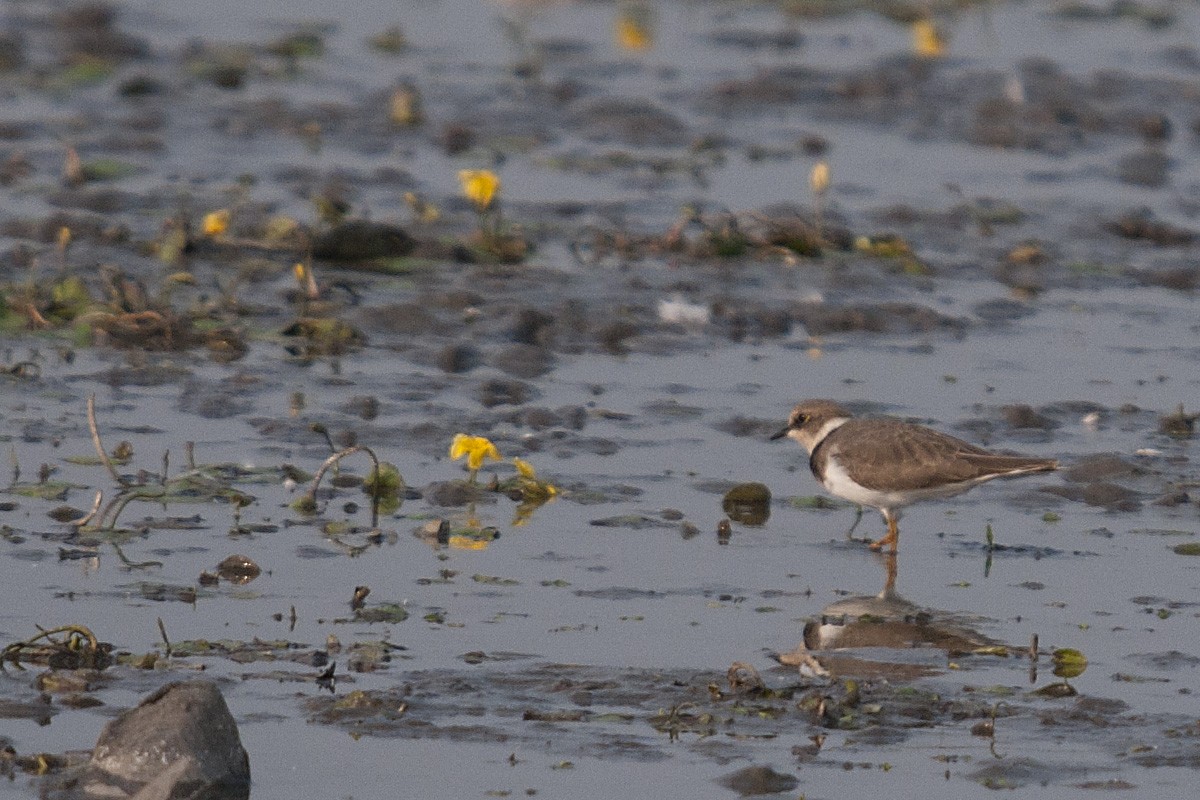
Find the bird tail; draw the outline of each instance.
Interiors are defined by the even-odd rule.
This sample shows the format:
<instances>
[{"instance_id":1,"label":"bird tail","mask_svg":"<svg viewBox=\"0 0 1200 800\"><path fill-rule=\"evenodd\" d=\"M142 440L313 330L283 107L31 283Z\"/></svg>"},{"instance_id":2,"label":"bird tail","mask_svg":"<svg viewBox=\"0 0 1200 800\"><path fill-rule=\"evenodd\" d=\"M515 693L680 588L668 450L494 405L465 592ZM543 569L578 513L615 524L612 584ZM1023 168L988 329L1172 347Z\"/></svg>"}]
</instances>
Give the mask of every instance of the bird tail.
<instances>
[{"instance_id":1,"label":"bird tail","mask_svg":"<svg viewBox=\"0 0 1200 800\"><path fill-rule=\"evenodd\" d=\"M989 454L971 459L976 466L986 471L994 473L996 477L1013 477L1032 473L1052 471L1059 469L1059 462L1055 459L1050 459L1022 456L1013 456Z\"/></svg>"}]
</instances>

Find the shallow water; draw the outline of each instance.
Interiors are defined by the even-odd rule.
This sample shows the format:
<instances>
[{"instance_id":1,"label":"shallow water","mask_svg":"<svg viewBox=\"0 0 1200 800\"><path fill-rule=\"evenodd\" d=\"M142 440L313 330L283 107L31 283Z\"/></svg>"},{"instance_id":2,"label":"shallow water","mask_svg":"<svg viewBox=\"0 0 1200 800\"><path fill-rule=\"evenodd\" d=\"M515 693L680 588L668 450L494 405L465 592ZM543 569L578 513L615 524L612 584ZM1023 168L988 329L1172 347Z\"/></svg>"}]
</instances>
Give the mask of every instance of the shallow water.
<instances>
[{"instance_id":1,"label":"shallow water","mask_svg":"<svg viewBox=\"0 0 1200 800\"><path fill-rule=\"evenodd\" d=\"M63 460L91 453L84 402L94 392L104 443L132 442L135 469L158 470L166 449L177 473L190 440L198 463L315 469L330 451L310 422L372 446L418 490L465 474L444 456L454 432L484 433L565 490L518 527L507 497L474 509L501 537L479 551L434 547L412 534L431 516L460 519L466 512L412 499L383 521L380 543L351 532L340 543L287 506L298 494L278 476L238 487L256 497L240 521L279 529L236 536L231 506L130 504L120 521L199 514L196 529L133 531L119 542L126 559L162 566L130 571L101 540L94 558L62 559L59 548L81 545L46 515L58 502L14 497L1 550L0 642L20 641L42 628L77 622L132 654L163 650L157 619L173 641L285 639L309 650L385 640L401 647L377 672L353 672L340 655L338 693L415 686L408 717L426 724L351 737L345 728L310 722L316 665L183 656L172 669L111 668L98 712L56 707L52 723L6 718L1 732L21 754L90 748L106 718L165 681L202 672L222 682L251 758L256 796L411 794L610 797L615 780L669 797L730 795L711 781L754 762L797 775L805 797L891 793L958 798L990 780L977 771L996 765L1006 786L1052 785L1056 797L1095 796L1095 782L1125 780L1143 797L1186 797L1200 759L1195 726L1198 563L1171 550L1199 533L1191 442L1159 433L1159 418L1198 396L1195 294L1145 285L1142 273L1194 264L1194 246L1159 248L1105 234L1100 224L1140 205L1182 226L1195 215L1197 95L1170 89L1197 76L1162 55L1189 42L1200 17L1189 5L1161 32L1131 22L1049 22L1043 4L966 11L953 21L950 54L930 83L918 80L873 110L828 99L712 110L711 86L796 62L854 76L908 48L909 31L868 13L810 21L785 18L769 6L659 2L653 50L624 54L612 43L613 3L565 3L522 17L510 8L454 1L412 7L370 3L352 16L315 2L281 12L163 2L126 2L120 27L147 38L173 88L162 104L164 150L133 156L146 172L116 184L136 196L161 194L157 206L111 211L136 236L153 237L184 185L199 208L218 207L238 174L258 176L250 195L278 212L312 216L304 189L287 181L290 168L351 174L355 207L379 219L404 219L400 197L410 184L454 216L457 169L499 163L507 213L542 231L532 264L508 277L451 261L392 278L337 272L366 298L344 313L368 332L369 347L304 365L282 356L287 274L246 290L275 314L250 319L256 334L247 357L223 366L195 352L143 355L83 346L64 359L62 339L23 337L6 342L5 364L30 357L42 366L36 381L1 377L0 432L26 480L50 463L78 509L114 486L102 469ZM875 647L837 663L879 693L880 724L846 730L816 726L789 701L781 718L733 712L720 734L667 736L649 723L660 707L704 702L734 661L755 665L769 686L827 686L774 663L832 603L882 590L887 560L844 538L855 512L786 502L820 493L798 447L765 439L797 399L824 396L925 422L985 445L1059 458L1069 468L1098 453L1118 453L1133 469L1111 480L1137 493L1137 508L1117 511L1040 491L1085 487L1061 473L990 485L951 501L914 506L903 518L896 590L909 602L1019 651L1037 634L1043 652L1033 681L1024 658ZM567 254L577 220L662 232L685 201L743 211L806 199L810 156L753 161L748 146L791 146L801 129L830 140L831 213L869 235L896 226L934 270L914 277L840 253L820 262L694 262L672 255L583 267ZM1152 189L1117 180L1113 160L1142 146L1125 128L1086 133L1062 150L987 149L961 139L951 87L1047 53L1070 76L1123 69L1152 83L1144 104L1175 121L1168 184ZM506 14L545 48L544 82L577 81L583 101L612 94L651 97L683 119L689 137L718 132L733 139L725 161L704 167L702 180L675 172L556 169L562 154L620 151L687 158L686 143L641 148L602 142L511 74L514 48L496 20ZM655 304L676 294L710 309L834 307L907 301L958 321L911 332L846 332L732 336L722 317L695 328L654 322ZM233 94L181 80L175 55L189 39L265 42L305 18L338 21L324 54L291 79L257 78ZM0 117L45 123L25 144L41 170L32 185L0 188L13 219L48 214L58 155L55 120L77 113L95 125L80 144L99 154L104 133L124 130L111 81L53 98L15 83ZM514 309L562 310L576 299L591 325L550 345L554 368L525 381L537 395L523 406L582 408L583 425L535 429L512 406L482 407L483 382L502 377ZM213 124L278 96L302 118L324 103L345 106L317 152L268 121L239 138ZM997 719L995 741L969 734L980 717L937 710L920 726L892 713L892 690L912 688L965 704L995 696L1015 710ZM417 133L378 132L378 96L403 77L424 88L432 124ZM775 499L765 525L735 524L727 542L717 536L723 489L743 480L766 483ZM1013 293L1001 271L1005 252L1035 237L1052 253L1035 292ZM253 558L265 572L250 584L199 588L194 603L168 599L233 552ZM1090 667L1071 682L1081 699L1049 699L1025 694L1054 681L1046 655L1057 647L1082 650ZM1027 216L986 236L951 209L985 195L1015 203ZM783 50L717 47L711 32L801 29L804 45ZM349 599L357 585L411 614L396 625L350 622ZM150 275L156 264L131 246L79 244L78 269L113 260ZM368 313L396 302L432 308L438 325L411 332ZM414 46L395 62L366 51L362 40L396 20ZM485 143L458 157L442 151L436 124L466 118ZM460 375L443 372L430 354L462 341L479 347L484 364ZM638 323L624 356L602 353L595 328L618 316ZM369 526L363 495L344 488L325 507L324 518ZM0 675L0 698L34 700L33 674ZM476 322L438 302L454 290L480 293ZM1020 429L1004 421L1010 404L1029 404L1050 422ZM615 713L560 723L522 719L524 710ZM195 268L209 292L230 265L202 253ZM554 673L607 699L593 709L554 685ZM819 731L829 738L810 760L791 752ZM377 168L400 166L410 183L367 179ZM0 794L31 797L30 777L18 775ZM855 535L878 537L883 523L868 510ZM585 209L567 222L547 209L567 200ZM353 409L364 395L380 401L369 420ZM1193 495L1174 507L1153 502L1175 489ZM544 127L546 139L511 143Z\"/></svg>"}]
</instances>

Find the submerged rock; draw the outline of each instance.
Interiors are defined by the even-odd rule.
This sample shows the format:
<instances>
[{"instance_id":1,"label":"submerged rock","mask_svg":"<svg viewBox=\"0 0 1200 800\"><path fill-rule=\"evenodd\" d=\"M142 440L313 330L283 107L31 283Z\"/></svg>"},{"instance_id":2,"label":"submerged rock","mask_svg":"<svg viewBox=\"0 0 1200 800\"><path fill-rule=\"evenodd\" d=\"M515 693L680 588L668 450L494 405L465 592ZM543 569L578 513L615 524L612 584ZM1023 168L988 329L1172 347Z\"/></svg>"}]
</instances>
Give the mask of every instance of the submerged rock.
<instances>
[{"instance_id":1,"label":"submerged rock","mask_svg":"<svg viewBox=\"0 0 1200 800\"><path fill-rule=\"evenodd\" d=\"M800 784L794 775L779 772L768 766L755 765L744 768L719 778L717 782L745 797L766 795L792 791Z\"/></svg>"},{"instance_id":2,"label":"submerged rock","mask_svg":"<svg viewBox=\"0 0 1200 800\"><path fill-rule=\"evenodd\" d=\"M168 684L143 700L141 704L108 723L101 734L81 782L86 796L123 797L136 794L138 798L249 798L250 778L249 758L241 743L236 724L216 684L211 681L198 680Z\"/></svg>"}]
</instances>

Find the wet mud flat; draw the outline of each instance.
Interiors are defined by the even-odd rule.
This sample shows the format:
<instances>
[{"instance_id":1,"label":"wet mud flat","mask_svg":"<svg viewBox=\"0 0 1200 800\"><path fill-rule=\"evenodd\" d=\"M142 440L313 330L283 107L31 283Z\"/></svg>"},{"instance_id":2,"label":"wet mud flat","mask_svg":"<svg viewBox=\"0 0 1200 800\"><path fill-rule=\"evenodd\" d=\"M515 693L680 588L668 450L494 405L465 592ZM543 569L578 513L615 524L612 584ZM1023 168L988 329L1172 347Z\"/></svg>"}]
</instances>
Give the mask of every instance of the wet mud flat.
<instances>
[{"instance_id":1,"label":"wet mud flat","mask_svg":"<svg viewBox=\"0 0 1200 800\"><path fill-rule=\"evenodd\" d=\"M258 797L305 791L369 796L400 784L424 794L609 796L616 780L669 792L825 796L887 791L953 798L980 787L1187 797L1200 754L1193 703L1197 671L1196 278L1200 58L1190 37L1197 11L1025 4L984 9L813 8L800 4L567 3L532 6L447 2L336 19L317 6L308 18L143 4L26 3L9 9L0 50L0 298L0 433L13 469L0 503L1 766L8 795L63 790L105 722L167 683L201 674L215 679L240 728ZM870 509L847 539L856 509L820 495L797 448L766 442L798 398L818 396L932 425L979 444L1061 459L1061 472L909 510L896 560L864 548L882 530ZM723 500L742 483L765 484L772 498L748 510Z\"/></svg>"}]
</instances>

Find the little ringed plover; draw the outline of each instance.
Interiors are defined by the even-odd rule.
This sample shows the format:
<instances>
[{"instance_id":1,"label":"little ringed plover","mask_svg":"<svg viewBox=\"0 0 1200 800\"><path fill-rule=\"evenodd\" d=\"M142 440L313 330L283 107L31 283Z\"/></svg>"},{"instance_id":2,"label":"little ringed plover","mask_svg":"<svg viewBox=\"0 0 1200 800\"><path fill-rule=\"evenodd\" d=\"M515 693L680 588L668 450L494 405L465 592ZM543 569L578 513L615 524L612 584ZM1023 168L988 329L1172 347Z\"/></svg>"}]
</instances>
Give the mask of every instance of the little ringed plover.
<instances>
[{"instance_id":1,"label":"little ringed plover","mask_svg":"<svg viewBox=\"0 0 1200 800\"><path fill-rule=\"evenodd\" d=\"M899 517L903 508L917 501L955 496L991 479L1055 470L1059 463L1053 459L994 453L927 427L888 418L856 418L836 402L828 400L804 400L793 409L785 427L770 438L790 438L807 448L811 472L829 493L858 504L879 509L887 525L887 535L870 546L876 550L890 544L891 552L897 551Z\"/></svg>"}]
</instances>

